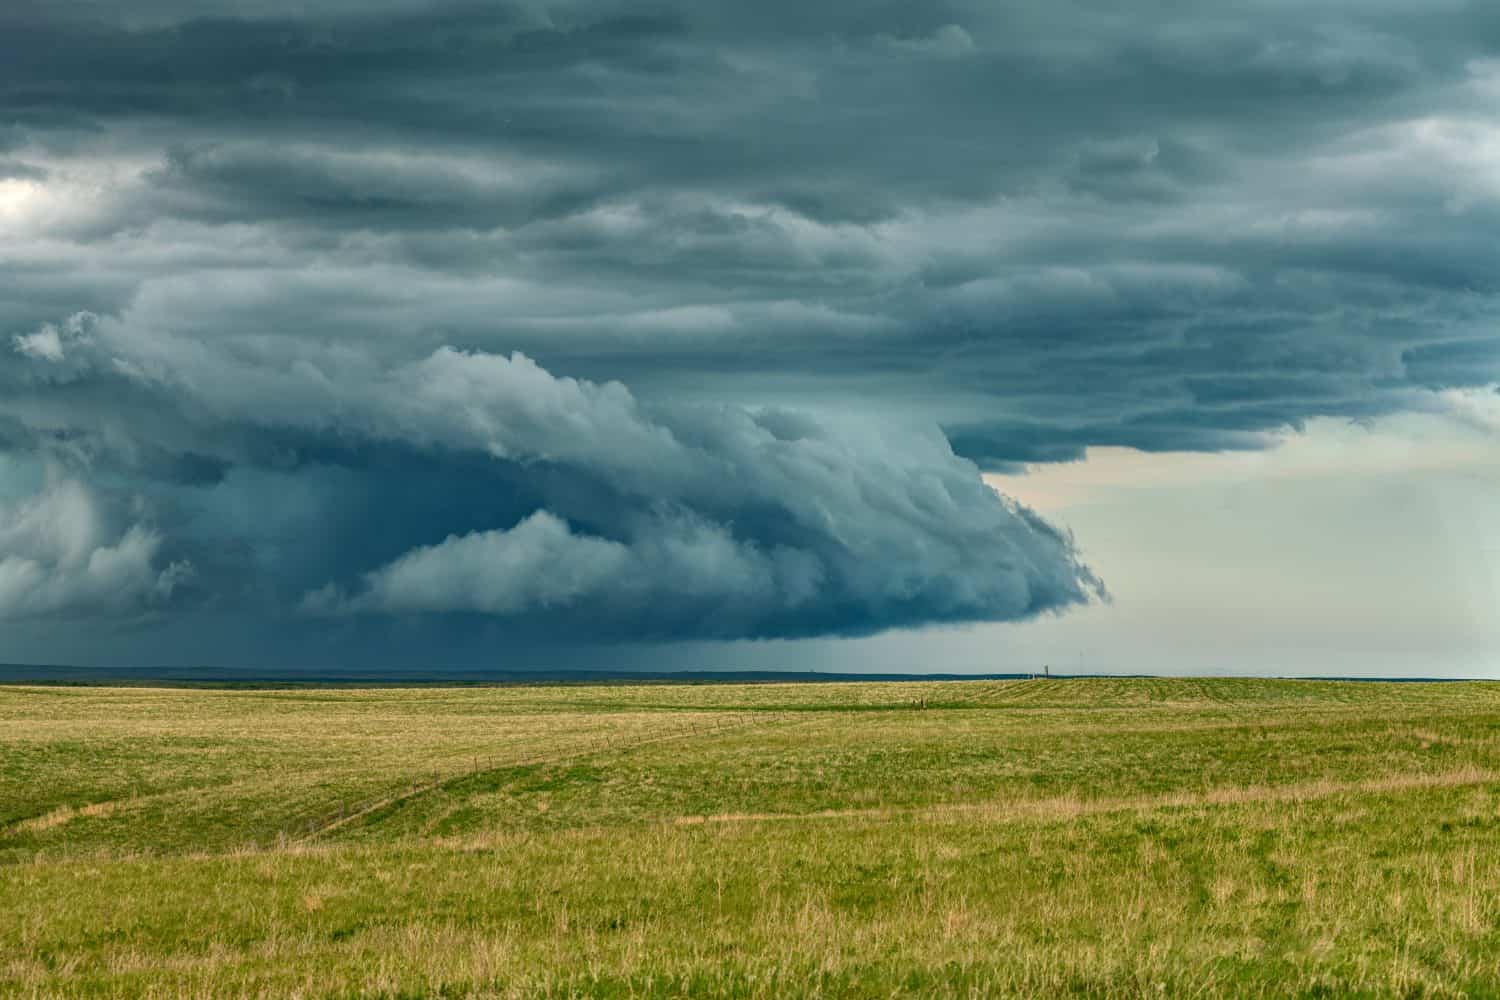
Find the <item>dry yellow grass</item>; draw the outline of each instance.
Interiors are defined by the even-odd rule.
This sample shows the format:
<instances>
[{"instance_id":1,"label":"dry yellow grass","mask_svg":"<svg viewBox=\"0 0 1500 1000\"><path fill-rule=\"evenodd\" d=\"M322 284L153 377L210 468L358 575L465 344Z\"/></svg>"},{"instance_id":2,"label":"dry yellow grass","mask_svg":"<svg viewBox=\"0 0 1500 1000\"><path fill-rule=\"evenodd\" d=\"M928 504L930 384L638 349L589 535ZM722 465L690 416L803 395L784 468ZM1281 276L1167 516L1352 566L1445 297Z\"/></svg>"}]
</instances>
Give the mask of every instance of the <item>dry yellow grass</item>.
<instances>
[{"instance_id":1,"label":"dry yellow grass","mask_svg":"<svg viewBox=\"0 0 1500 1000\"><path fill-rule=\"evenodd\" d=\"M217 690L0 687L0 994L22 996L994 996L1488 996L1500 992L1500 687L1492 685L1348 685L1283 682L1059 681L929 685Z\"/></svg>"}]
</instances>

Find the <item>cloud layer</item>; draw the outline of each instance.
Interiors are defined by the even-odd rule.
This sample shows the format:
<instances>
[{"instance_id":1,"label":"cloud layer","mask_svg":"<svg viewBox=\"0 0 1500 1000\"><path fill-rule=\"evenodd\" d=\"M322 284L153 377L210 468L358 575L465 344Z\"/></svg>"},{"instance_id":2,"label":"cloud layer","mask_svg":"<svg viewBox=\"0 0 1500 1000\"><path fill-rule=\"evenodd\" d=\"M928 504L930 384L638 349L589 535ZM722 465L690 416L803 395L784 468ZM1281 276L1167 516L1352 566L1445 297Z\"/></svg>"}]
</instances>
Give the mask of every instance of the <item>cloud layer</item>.
<instances>
[{"instance_id":1,"label":"cloud layer","mask_svg":"<svg viewBox=\"0 0 1500 1000\"><path fill-rule=\"evenodd\" d=\"M0 344L0 448L20 462L59 463L73 479L150 498L163 544L188 553L203 600L257 620L317 609L356 629L374 616L489 615L530 628L613 637L806 635L1023 615L1079 601L1095 586L1065 537L979 486L978 471L1078 458L1089 444L1204 451L1263 447L1315 416L1359 418L1442 406L1445 391L1500 382L1496 227L1500 220L1500 16L1485 3L1258 0L1229 10L1096 2L891 5L350 2L21 2L0 15Z\"/></svg>"}]
</instances>

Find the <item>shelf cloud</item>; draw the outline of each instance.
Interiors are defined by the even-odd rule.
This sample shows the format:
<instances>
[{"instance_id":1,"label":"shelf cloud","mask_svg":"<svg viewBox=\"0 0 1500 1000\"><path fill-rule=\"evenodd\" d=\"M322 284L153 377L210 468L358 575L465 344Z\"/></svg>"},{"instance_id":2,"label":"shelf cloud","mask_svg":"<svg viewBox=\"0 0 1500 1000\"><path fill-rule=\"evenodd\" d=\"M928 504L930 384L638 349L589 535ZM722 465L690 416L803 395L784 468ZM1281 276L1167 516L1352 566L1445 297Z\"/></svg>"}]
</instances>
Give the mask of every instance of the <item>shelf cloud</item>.
<instances>
[{"instance_id":1,"label":"shelf cloud","mask_svg":"<svg viewBox=\"0 0 1500 1000\"><path fill-rule=\"evenodd\" d=\"M301 598L301 609L315 613L464 613L527 617L526 631L563 630L616 638L681 637L741 638L873 631L899 624L1018 619L1085 601L1103 592L1065 534L984 486L978 467L954 454L937 429L822 421L795 412L716 405L643 406L624 385L554 377L524 355L501 356L443 348L418 361L387 368L296 358L238 358L197 340L179 342L115 321L73 317L61 327L44 327L47 351L28 350L33 340L19 339L15 349L32 361L28 379L1 409L35 435L34 446L47 448L56 432L37 419L38 408L65 388L79 391L67 412L66 445L75 452L162 480L197 462L209 481L234 468L256 467L293 474L318 465L352 473L364 503L380 504L403 469L369 464L370 453L468 456L466 481L445 486L471 496L462 513L409 524L410 538L430 538L381 566L325 564L333 578ZM340 578L359 577L355 591L345 595ZM510 522L518 503L537 508ZM91 420L84 399L99 401Z\"/></svg>"}]
</instances>

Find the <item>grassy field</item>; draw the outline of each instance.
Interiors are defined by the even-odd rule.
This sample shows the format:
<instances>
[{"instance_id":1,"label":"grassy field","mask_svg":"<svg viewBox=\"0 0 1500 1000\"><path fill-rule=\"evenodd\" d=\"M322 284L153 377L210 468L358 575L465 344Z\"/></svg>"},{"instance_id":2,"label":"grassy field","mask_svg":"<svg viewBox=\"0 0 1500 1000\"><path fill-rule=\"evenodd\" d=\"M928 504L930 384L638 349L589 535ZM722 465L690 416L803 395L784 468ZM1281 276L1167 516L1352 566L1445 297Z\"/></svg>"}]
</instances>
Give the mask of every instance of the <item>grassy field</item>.
<instances>
[{"instance_id":1,"label":"grassy field","mask_svg":"<svg viewBox=\"0 0 1500 1000\"><path fill-rule=\"evenodd\" d=\"M1097 996L1500 996L1500 683L1393 684L1231 680L1072 680L957 683L246 689L0 686L0 994L26 996Z\"/></svg>"}]
</instances>

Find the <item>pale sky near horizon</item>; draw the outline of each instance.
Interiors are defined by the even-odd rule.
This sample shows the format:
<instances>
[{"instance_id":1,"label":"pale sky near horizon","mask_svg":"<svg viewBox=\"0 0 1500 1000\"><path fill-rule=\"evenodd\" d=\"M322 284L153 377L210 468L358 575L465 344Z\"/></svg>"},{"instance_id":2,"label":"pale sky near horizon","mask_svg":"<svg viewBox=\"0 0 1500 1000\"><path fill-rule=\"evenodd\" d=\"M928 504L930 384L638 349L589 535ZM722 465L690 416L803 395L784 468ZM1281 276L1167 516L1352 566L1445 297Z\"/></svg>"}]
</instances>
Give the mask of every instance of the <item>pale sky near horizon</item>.
<instances>
[{"instance_id":1,"label":"pale sky near horizon","mask_svg":"<svg viewBox=\"0 0 1500 1000\"><path fill-rule=\"evenodd\" d=\"M1121 449L1093 449L1084 462L1041 467L1024 476L990 477L994 484L1073 531L1086 558L1109 586L1113 600L1056 619L993 627L994 637L1021 655L1072 670L1500 677L1500 447L1494 432L1500 411L1489 394L1463 400L1470 408L1484 407L1482 423L1449 413L1382 418L1363 425L1319 418L1275 448L1263 452L1148 454Z\"/></svg>"}]
</instances>

